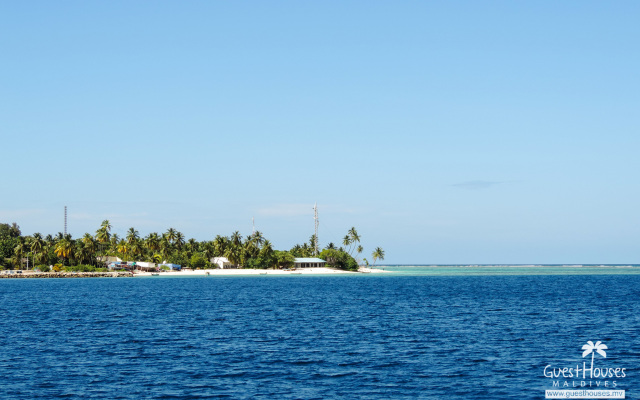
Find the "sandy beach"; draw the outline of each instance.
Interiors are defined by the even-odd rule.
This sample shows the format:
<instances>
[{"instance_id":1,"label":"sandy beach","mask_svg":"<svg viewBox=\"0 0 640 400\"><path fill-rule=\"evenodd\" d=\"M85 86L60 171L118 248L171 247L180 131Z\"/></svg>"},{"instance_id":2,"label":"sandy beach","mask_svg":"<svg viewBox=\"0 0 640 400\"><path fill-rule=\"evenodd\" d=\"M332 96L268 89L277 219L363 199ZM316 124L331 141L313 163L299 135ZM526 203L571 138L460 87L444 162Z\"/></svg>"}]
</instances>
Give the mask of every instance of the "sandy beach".
<instances>
[{"instance_id":1,"label":"sandy beach","mask_svg":"<svg viewBox=\"0 0 640 400\"><path fill-rule=\"evenodd\" d=\"M159 272L160 276L212 276L262 275L306 275L347 274L370 273L384 273L389 271L361 267L358 272L326 268L301 268L294 270L255 269L215 269L193 270L187 269L180 271ZM152 272L137 272L133 274L138 277L147 276L151 276Z\"/></svg>"}]
</instances>

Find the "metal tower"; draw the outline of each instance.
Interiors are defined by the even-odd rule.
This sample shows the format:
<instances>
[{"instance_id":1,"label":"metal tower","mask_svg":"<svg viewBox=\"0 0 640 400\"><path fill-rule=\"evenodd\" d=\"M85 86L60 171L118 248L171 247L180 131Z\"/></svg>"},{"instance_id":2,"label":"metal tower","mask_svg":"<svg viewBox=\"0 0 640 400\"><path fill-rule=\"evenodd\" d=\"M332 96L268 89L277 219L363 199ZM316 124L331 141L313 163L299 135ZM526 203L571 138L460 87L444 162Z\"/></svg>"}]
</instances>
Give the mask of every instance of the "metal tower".
<instances>
[{"instance_id":1,"label":"metal tower","mask_svg":"<svg viewBox=\"0 0 640 400\"><path fill-rule=\"evenodd\" d=\"M318 214L317 201L314 205L314 214L315 234L315 244L314 253L317 257L318 253L318 242L319 244L318 235L318 227L319 223Z\"/></svg>"},{"instance_id":2,"label":"metal tower","mask_svg":"<svg viewBox=\"0 0 640 400\"><path fill-rule=\"evenodd\" d=\"M254 235L256 231L255 226L255 219L253 216L252 219L253 233Z\"/></svg>"},{"instance_id":3,"label":"metal tower","mask_svg":"<svg viewBox=\"0 0 640 400\"><path fill-rule=\"evenodd\" d=\"M64 234L66 237L67 233L67 206L64 206Z\"/></svg>"}]
</instances>

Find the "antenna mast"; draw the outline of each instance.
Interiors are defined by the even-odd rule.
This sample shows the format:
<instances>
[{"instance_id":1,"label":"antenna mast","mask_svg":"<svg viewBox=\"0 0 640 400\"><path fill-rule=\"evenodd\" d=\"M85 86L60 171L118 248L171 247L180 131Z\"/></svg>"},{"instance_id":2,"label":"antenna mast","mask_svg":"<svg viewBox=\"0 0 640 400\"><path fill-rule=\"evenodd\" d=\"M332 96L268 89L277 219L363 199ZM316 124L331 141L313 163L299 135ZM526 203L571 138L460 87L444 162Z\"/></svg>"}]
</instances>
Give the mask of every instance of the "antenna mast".
<instances>
[{"instance_id":1,"label":"antenna mast","mask_svg":"<svg viewBox=\"0 0 640 400\"><path fill-rule=\"evenodd\" d=\"M253 231L254 235L256 231L255 226L255 219L256 218L252 217L252 221Z\"/></svg>"},{"instance_id":2,"label":"antenna mast","mask_svg":"<svg viewBox=\"0 0 640 400\"><path fill-rule=\"evenodd\" d=\"M66 237L67 233L67 206L64 206L64 234Z\"/></svg>"},{"instance_id":3,"label":"antenna mast","mask_svg":"<svg viewBox=\"0 0 640 400\"><path fill-rule=\"evenodd\" d=\"M314 252L317 257L318 254L318 227L319 223L318 214L317 201L314 205L314 214L315 234L315 245Z\"/></svg>"}]
</instances>

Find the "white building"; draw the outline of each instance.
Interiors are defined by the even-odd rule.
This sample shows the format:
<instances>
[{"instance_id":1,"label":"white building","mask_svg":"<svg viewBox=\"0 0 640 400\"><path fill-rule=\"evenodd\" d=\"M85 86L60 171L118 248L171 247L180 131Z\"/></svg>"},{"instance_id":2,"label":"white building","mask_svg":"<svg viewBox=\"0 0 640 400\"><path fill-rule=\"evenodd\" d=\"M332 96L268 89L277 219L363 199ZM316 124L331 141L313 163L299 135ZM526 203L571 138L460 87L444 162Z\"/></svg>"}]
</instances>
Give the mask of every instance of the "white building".
<instances>
[{"instance_id":1,"label":"white building","mask_svg":"<svg viewBox=\"0 0 640 400\"><path fill-rule=\"evenodd\" d=\"M156 264L152 262L135 262L135 265L138 269L145 270L155 269L156 268Z\"/></svg>"},{"instance_id":2,"label":"white building","mask_svg":"<svg viewBox=\"0 0 640 400\"><path fill-rule=\"evenodd\" d=\"M295 268L313 268L324 267L326 263L326 261L318 258L295 258L294 265Z\"/></svg>"},{"instance_id":3,"label":"white building","mask_svg":"<svg viewBox=\"0 0 640 400\"><path fill-rule=\"evenodd\" d=\"M181 265L174 264L170 263L163 263L158 265L159 268L166 267L170 269L168 270L181 270Z\"/></svg>"},{"instance_id":4,"label":"white building","mask_svg":"<svg viewBox=\"0 0 640 400\"><path fill-rule=\"evenodd\" d=\"M215 257L210 260L212 264L216 264L219 269L232 269L237 267L235 266L229 262L229 260L225 257Z\"/></svg>"}]
</instances>

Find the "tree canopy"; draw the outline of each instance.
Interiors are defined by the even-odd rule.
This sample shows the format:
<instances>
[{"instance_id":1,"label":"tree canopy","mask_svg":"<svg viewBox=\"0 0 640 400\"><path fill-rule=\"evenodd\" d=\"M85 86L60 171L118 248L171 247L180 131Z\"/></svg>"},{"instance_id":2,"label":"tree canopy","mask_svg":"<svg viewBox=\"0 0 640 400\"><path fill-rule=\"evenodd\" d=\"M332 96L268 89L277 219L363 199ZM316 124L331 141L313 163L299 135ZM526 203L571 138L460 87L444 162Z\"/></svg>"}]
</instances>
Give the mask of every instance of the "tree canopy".
<instances>
[{"instance_id":1,"label":"tree canopy","mask_svg":"<svg viewBox=\"0 0 640 400\"><path fill-rule=\"evenodd\" d=\"M234 265L244 268L292 268L296 257L318 257L324 259L329 267L356 271L360 262L357 257L363 250L360 244L360 236L354 227L349 230L343 241L344 247L337 248L332 241L318 254L314 254L317 241L316 235L312 235L308 242L295 245L289 250L276 250L261 232L257 231L244 238L237 230L228 236L218 235L210 241L198 241L192 238L186 239L183 233L170 226L165 233L153 232L144 237L133 227L129 228L123 238L111 232L112 226L108 220L104 220L94 234L86 233L81 237L75 239L69 234L58 233L54 236L37 233L30 236L22 236L18 224L0 223L0 265L21 269L26 265L28 259L29 266L38 266L59 265L65 268L77 267L81 266L85 269L104 267L107 260L117 257L125 261L168 262L195 269L210 268L212 257L225 257ZM373 261L384 259L384 252L378 247Z\"/></svg>"}]
</instances>

